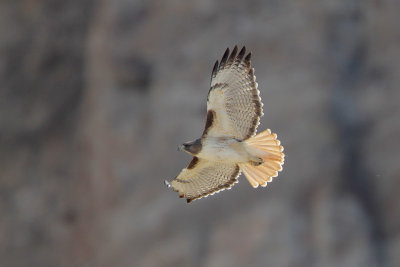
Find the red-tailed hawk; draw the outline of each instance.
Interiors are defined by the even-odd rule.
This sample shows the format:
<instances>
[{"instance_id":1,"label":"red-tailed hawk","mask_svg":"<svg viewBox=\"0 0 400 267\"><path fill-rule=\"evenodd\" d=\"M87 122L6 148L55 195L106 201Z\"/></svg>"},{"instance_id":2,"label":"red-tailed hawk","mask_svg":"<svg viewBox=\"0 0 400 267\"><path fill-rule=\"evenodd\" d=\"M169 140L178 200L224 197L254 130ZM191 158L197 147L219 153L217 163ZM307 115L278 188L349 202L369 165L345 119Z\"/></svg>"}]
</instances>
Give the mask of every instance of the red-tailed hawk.
<instances>
[{"instance_id":1,"label":"red-tailed hawk","mask_svg":"<svg viewBox=\"0 0 400 267\"><path fill-rule=\"evenodd\" d=\"M165 181L166 185L179 193L179 197L185 197L188 202L228 189L238 182L237 178L242 171L254 189L260 185L264 187L281 171L284 160L283 148L277 139L277 135L273 133L268 129L256 135L256 130L259 124L260 118L263 114L261 100L255 79L254 70L251 66L251 53L246 54L245 46L239 51L236 45L231 54L227 48L220 62L216 61L212 72L211 85L207 99L207 113L205 129L200 139L185 143L178 148L194 156L188 166L174 179L170 183Z\"/></svg>"}]
</instances>

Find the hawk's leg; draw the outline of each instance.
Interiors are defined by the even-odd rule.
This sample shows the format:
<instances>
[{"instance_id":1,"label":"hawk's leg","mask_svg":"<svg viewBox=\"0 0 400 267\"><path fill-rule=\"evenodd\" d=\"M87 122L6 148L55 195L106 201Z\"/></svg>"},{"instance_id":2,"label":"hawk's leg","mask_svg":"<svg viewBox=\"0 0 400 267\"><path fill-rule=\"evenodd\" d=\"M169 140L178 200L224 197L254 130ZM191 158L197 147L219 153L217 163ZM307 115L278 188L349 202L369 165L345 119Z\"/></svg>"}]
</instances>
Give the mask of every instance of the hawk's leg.
<instances>
[{"instance_id":1,"label":"hawk's leg","mask_svg":"<svg viewBox=\"0 0 400 267\"><path fill-rule=\"evenodd\" d=\"M249 162L250 164L254 166L258 166L264 163L264 160L261 158L254 157L250 159Z\"/></svg>"}]
</instances>

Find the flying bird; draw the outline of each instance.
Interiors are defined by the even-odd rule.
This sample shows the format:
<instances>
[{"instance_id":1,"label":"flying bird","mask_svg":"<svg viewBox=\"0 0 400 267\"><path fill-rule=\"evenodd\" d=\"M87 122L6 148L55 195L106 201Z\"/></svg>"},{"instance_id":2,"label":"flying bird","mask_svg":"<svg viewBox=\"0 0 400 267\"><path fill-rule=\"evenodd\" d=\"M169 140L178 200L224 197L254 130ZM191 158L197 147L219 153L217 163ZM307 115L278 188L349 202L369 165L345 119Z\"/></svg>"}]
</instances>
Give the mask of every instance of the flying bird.
<instances>
[{"instance_id":1,"label":"flying bird","mask_svg":"<svg viewBox=\"0 0 400 267\"><path fill-rule=\"evenodd\" d=\"M238 181L238 177L242 171L253 188L260 186L265 187L282 169L284 161L283 147L277 139L277 135L268 129L256 135L256 131L260 121L260 117L263 116L262 104L254 71L251 65L251 52L246 55L246 50L245 46L239 52L236 45L230 54L229 47L225 52L220 62L217 60L212 71L211 84L207 99L207 106L206 125L201 137L193 141L182 144L178 149L194 156L188 166L181 171L179 175L170 182L165 181L166 185L179 193L180 198L186 198L187 202L202 198L232 187Z\"/></svg>"}]
</instances>

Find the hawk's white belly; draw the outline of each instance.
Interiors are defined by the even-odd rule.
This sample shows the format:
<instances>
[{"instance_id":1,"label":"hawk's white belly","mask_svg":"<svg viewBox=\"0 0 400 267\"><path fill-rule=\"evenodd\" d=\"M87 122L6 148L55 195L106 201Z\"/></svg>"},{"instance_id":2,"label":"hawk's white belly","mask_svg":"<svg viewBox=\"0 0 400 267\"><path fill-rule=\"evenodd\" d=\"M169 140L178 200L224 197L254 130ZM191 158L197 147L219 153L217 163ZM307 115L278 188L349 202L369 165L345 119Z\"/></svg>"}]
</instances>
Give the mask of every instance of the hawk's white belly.
<instances>
[{"instance_id":1,"label":"hawk's white belly","mask_svg":"<svg viewBox=\"0 0 400 267\"><path fill-rule=\"evenodd\" d=\"M237 139L225 137L207 137L202 140L202 148L199 154L195 156L212 161L221 162L233 162L231 163L248 162L249 160L249 155L245 146L245 142L238 141Z\"/></svg>"}]
</instances>

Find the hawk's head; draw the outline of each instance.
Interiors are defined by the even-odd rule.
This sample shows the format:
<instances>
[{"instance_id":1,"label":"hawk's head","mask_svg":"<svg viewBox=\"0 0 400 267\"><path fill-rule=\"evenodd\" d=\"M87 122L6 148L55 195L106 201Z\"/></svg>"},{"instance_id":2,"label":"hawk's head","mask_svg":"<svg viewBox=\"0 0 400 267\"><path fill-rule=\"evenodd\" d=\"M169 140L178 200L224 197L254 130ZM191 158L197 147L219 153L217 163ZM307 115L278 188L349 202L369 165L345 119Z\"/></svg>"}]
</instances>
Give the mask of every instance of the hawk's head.
<instances>
[{"instance_id":1,"label":"hawk's head","mask_svg":"<svg viewBox=\"0 0 400 267\"><path fill-rule=\"evenodd\" d=\"M201 139L196 139L196 140L189 142L187 142L179 146L178 149L180 151L184 151L194 156L198 154L201 151L202 147Z\"/></svg>"}]
</instances>

